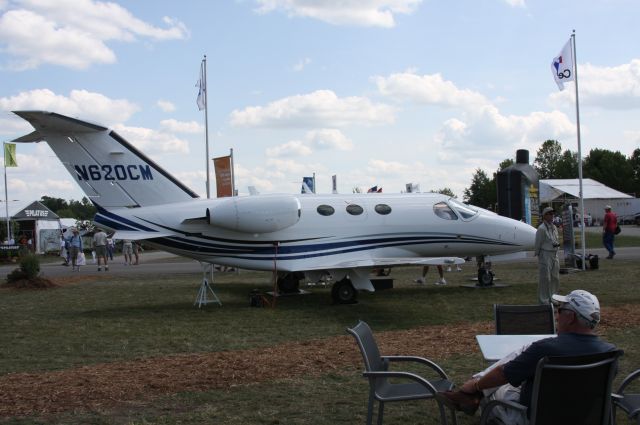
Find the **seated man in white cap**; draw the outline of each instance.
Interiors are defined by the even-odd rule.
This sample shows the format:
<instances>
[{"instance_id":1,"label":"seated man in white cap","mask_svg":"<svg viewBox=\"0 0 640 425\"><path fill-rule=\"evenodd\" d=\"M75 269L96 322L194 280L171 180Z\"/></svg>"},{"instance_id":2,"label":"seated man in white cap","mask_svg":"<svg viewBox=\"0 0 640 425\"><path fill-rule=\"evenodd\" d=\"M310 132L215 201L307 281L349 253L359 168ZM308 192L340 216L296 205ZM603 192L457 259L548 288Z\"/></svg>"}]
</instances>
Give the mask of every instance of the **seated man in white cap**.
<instances>
[{"instance_id":1,"label":"seated man in white cap","mask_svg":"<svg viewBox=\"0 0 640 425\"><path fill-rule=\"evenodd\" d=\"M478 408L483 398L516 401L528 407L531 402L533 380L538 361L547 356L569 356L595 354L616 350L615 346L602 340L593 332L600 319L600 308L598 298L585 290L575 290L565 296L553 295L557 324L557 337L542 339L501 360L463 384L459 390L437 393L436 398L451 408L473 415ZM494 411L499 415L504 415L499 418L503 423L518 425L523 423L520 416L500 408Z\"/></svg>"}]
</instances>

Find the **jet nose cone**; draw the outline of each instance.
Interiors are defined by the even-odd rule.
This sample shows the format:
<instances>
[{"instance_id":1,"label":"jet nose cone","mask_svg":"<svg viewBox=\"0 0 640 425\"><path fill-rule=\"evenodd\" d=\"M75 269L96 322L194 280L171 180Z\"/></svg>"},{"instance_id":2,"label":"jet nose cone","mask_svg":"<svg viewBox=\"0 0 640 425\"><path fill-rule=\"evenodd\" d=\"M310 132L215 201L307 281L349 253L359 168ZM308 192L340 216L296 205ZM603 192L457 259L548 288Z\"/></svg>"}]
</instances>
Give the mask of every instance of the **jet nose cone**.
<instances>
[{"instance_id":1,"label":"jet nose cone","mask_svg":"<svg viewBox=\"0 0 640 425\"><path fill-rule=\"evenodd\" d=\"M517 243L525 248L532 249L534 248L536 232L536 229L530 225L522 222L518 222L516 229L515 236Z\"/></svg>"}]
</instances>

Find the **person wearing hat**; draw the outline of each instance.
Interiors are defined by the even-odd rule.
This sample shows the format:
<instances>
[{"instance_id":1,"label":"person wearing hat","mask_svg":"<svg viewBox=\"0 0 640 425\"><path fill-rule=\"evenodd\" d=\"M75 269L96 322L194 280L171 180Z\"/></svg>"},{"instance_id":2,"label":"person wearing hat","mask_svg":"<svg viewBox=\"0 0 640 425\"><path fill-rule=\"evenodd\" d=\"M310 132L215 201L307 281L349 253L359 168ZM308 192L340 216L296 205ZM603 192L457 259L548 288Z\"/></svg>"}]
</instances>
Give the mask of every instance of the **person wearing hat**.
<instances>
[{"instance_id":1,"label":"person wearing hat","mask_svg":"<svg viewBox=\"0 0 640 425\"><path fill-rule=\"evenodd\" d=\"M538 302L541 304L549 304L551 301L551 296L559 290L559 268L558 249L560 245L557 227L553 224L554 214L554 210L550 207L545 207L542 212L543 219L537 230L535 240L534 251L534 255L538 257L539 282L538 283Z\"/></svg>"},{"instance_id":2,"label":"person wearing hat","mask_svg":"<svg viewBox=\"0 0 640 425\"><path fill-rule=\"evenodd\" d=\"M79 267L77 264L78 253L82 252L83 247L82 244L82 239L77 228L73 226L72 230L72 234L69 239L70 257L72 265L72 271L79 271Z\"/></svg>"},{"instance_id":3,"label":"person wearing hat","mask_svg":"<svg viewBox=\"0 0 640 425\"><path fill-rule=\"evenodd\" d=\"M473 415L480 405L482 399L515 401L529 407L531 401L533 381L539 360L547 356L572 356L602 353L617 350L614 345L604 341L596 335L595 329L600 320L600 305L596 296L584 290L575 290L565 296L556 294L552 296L554 305L557 325L557 336L536 341L509 355L473 377L462 385L459 390L437 393L436 398L448 407ZM522 424L522 417L504 409L495 409L494 413L503 424Z\"/></svg>"},{"instance_id":4,"label":"person wearing hat","mask_svg":"<svg viewBox=\"0 0 640 425\"><path fill-rule=\"evenodd\" d=\"M615 232L617 225L617 215L612 211L612 207L609 205L604 206L605 213L603 223L603 244L609 253L609 255L605 258L609 259L613 259L615 252L614 246Z\"/></svg>"}]
</instances>

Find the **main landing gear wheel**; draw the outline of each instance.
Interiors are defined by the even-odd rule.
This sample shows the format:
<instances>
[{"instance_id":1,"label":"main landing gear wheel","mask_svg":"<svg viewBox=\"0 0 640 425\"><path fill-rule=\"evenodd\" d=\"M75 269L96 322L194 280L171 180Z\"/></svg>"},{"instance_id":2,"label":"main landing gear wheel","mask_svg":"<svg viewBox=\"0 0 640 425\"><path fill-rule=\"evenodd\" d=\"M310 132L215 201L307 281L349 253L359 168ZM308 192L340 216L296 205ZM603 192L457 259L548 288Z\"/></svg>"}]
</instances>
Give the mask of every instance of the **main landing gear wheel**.
<instances>
[{"instance_id":1,"label":"main landing gear wheel","mask_svg":"<svg viewBox=\"0 0 640 425\"><path fill-rule=\"evenodd\" d=\"M347 277L333 284L332 291L332 298L335 304L351 304L357 302L357 292L351 282Z\"/></svg>"},{"instance_id":2,"label":"main landing gear wheel","mask_svg":"<svg viewBox=\"0 0 640 425\"><path fill-rule=\"evenodd\" d=\"M278 291L284 294L299 293L299 284L300 280L304 277L304 274L299 272L294 272L292 273L288 273L283 276L278 278L277 283Z\"/></svg>"}]
</instances>

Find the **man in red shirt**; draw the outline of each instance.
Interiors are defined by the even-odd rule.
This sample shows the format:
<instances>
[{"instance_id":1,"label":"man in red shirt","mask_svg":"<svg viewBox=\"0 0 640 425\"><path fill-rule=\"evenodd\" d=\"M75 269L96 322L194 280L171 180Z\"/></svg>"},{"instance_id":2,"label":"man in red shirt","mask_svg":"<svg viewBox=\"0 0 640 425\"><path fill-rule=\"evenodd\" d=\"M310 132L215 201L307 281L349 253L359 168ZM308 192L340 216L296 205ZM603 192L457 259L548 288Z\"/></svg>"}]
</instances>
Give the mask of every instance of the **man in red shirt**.
<instances>
[{"instance_id":1,"label":"man in red shirt","mask_svg":"<svg viewBox=\"0 0 640 425\"><path fill-rule=\"evenodd\" d=\"M605 213L603 223L603 243L609 254L606 258L612 260L615 254L614 245L615 232L617 225L617 215L612 211L612 207L610 205L606 205L604 209L605 209Z\"/></svg>"}]
</instances>

